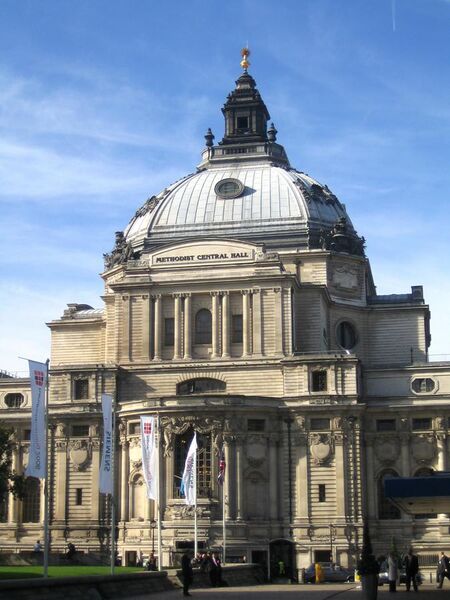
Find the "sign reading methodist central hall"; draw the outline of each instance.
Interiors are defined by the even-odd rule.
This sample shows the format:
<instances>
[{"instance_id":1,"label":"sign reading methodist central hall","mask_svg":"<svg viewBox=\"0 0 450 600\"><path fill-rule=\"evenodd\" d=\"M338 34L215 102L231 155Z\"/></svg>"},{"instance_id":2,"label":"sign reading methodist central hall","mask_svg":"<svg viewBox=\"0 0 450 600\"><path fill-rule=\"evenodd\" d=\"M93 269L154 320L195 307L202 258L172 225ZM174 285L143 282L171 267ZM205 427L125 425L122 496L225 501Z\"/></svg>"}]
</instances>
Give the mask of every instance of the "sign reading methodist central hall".
<instances>
[{"instance_id":1,"label":"sign reading methodist central hall","mask_svg":"<svg viewBox=\"0 0 450 600\"><path fill-rule=\"evenodd\" d=\"M174 246L162 251L152 254L151 261L152 266L164 266L194 264L202 263L206 262L210 263L233 262L240 261L244 262L254 260L255 252L255 247L247 244L217 243L212 242L210 243L196 243L187 245L185 244Z\"/></svg>"}]
</instances>

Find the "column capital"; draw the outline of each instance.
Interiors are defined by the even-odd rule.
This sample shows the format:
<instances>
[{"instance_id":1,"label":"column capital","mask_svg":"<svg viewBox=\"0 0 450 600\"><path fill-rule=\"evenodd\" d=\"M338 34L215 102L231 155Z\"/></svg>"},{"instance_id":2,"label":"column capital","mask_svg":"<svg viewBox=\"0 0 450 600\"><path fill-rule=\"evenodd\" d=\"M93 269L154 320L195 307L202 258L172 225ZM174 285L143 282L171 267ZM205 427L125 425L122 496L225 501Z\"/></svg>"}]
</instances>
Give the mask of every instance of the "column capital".
<instances>
[{"instance_id":1,"label":"column capital","mask_svg":"<svg viewBox=\"0 0 450 600\"><path fill-rule=\"evenodd\" d=\"M211 297L218 297L220 294L220 292L218 291L211 291L210 294Z\"/></svg>"},{"instance_id":2,"label":"column capital","mask_svg":"<svg viewBox=\"0 0 450 600\"><path fill-rule=\"evenodd\" d=\"M160 300L162 298L162 294L158 293L154 293L150 295L150 298L156 300Z\"/></svg>"}]
</instances>

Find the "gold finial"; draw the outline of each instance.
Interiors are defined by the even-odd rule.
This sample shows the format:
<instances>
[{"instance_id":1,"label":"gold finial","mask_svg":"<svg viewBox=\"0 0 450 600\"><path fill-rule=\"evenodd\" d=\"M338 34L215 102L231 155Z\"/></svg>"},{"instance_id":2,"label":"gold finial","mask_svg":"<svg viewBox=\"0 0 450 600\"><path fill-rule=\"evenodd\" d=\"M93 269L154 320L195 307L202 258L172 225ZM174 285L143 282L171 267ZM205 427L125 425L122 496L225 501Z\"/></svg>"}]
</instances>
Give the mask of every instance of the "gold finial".
<instances>
[{"instance_id":1,"label":"gold finial","mask_svg":"<svg viewBox=\"0 0 450 600\"><path fill-rule=\"evenodd\" d=\"M250 55L250 51L247 46L241 50L242 62L241 60L240 65L246 72L251 63L248 60L248 56Z\"/></svg>"}]
</instances>

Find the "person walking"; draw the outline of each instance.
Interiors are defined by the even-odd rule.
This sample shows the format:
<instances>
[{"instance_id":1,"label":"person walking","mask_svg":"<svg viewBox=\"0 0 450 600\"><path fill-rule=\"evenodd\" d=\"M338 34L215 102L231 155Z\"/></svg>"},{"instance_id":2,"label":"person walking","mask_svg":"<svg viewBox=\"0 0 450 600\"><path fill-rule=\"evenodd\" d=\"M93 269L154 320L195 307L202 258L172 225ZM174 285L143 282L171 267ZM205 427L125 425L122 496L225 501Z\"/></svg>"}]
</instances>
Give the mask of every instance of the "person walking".
<instances>
[{"instance_id":1,"label":"person walking","mask_svg":"<svg viewBox=\"0 0 450 600\"><path fill-rule=\"evenodd\" d=\"M181 560L181 564L183 584L183 596L192 596L189 592L189 588L193 581L193 571L190 558L187 549L183 555Z\"/></svg>"},{"instance_id":2,"label":"person walking","mask_svg":"<svg viewBox=\"0 0 450 600\"><path fill-rule=\"evenodd\" d=\"M389 592L396 592L396 583L398 575L398 566L397 559L394 553L390 552L388 558L388 572L389 588Z\"/></svg>"},{"instance_id":3,"label":"person walking","mask_svg":"<svg viewBox=\"0 0 450 600\"><path fill-rule=\"evenodd\" d=\"M408 554L405 556L404 563L406 579L406 591L410 591L411 581L415 592L418 592L417 577L419 569L418 558L413 552L413 548L409 548Z\"/></svg>"},{"instance_id":4,"label":"person walking","mask_svg":"<svg viewBox=\"0 0 450 600\"><path fill-rule=\"evenodd\" d=\"M449 558L442 551L439 559L437 567L437 587L438 589L442 588L444 579L446 576L450 581L450 567Z\"/></svg>"}]
</instances>

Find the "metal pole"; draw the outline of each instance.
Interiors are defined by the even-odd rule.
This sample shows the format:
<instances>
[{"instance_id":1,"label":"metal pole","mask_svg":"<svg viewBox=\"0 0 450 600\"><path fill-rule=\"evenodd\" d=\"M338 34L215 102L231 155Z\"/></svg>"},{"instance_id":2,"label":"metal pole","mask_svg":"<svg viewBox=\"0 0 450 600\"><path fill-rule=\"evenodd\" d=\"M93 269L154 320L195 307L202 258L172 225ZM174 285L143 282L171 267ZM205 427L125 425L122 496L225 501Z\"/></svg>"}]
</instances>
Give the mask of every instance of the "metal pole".
<instances>
[{"instance_id":1,"label":"metal pole","mask_svg":"<svg viewBox=\"0 0 450 600\"><path fill-rule=\"evenodd\" d=\"M224 566L226 563L226 531L225 510L226 497L225 494L225 489L224 480L222 483L222 497L223 513L222 517L223 533L223 555L222 559Z\"/></svg>"},{"instance_id":2,"label":"metal pole","mask_svg":"<svg viewBox=\"0 0 450 600\"><path fill-rule=\"evenodd\" d=\"M157 433L158 433L156 441L157 445L157 518L158 540L158 571L162 571L162 546L161 523L161 479L160 475L161 451L161 441L160 418L158 413L157 418ZM154 537L154 530L153 535Z\"/></svg>"},{"instance_id":3,"label":"metal pole","mask_svg":"<svg viewBox=\"0 0 450 600\"><path fill-rule=\"evenodd\" d=\"M194 496L195 500L194 507L194 558L198 557L197 556L198 550L197 523L197 459L198 447L197 447L194 454L195 458L193 467L194 479L194 490L195 494Z\"/></svg>"},{"instance_id":4,"label":"metal pole","mask_svg":"<svg viewBox=\"0 0 450 600\"><path fill-rule=\"evenodd\" d=\"M112 407L112 449L111 458L112 480L112 488L113 492L110 496L111 506L111 531L110 536L111 540L110 545L111 554L110 559L110 567L111 575L114 575L115 565L115 532L116 514L115 491L115 464L116 442L116 425L115 402L113 398Z\"/></svg>"},{"instance_id":5,"label":"metal pole","mask_svg":"<svg viewBox=\"0 0 450 600\"><path fill-rule=\"evenodd\" d=\"M49 471L48 467L49 457L48 430L49 426L49 412L48 408L49 400L49 359L47 359L46 364L47 368L46 377L45 406L45 445L46 451L45 472L44 495L44 578L48 578L49 554L49 488Z\"/></svg>"}]
</instances>

